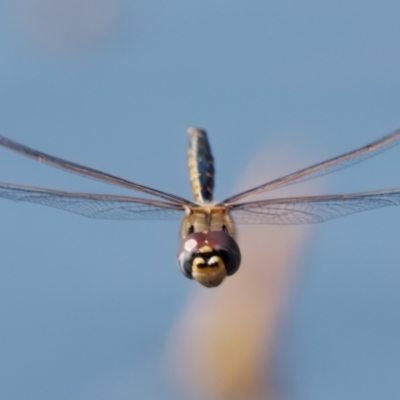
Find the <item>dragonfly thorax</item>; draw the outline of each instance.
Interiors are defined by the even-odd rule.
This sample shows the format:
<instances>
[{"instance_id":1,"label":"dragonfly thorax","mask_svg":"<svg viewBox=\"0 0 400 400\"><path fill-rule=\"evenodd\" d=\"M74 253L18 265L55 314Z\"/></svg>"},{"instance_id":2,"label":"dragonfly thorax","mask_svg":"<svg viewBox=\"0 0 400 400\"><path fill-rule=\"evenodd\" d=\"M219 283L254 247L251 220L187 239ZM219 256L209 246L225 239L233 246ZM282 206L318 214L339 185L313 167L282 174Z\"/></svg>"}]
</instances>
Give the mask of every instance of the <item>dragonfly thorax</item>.
<instances>
[{"instance_id":1,"label":"dragonfly thorax","mask_svg":"<svg viewBox=\"0 0 400 400\"><path fill-rule=\"evenodd\" d=\"M187 208L186 215L182 220L181 229L181 238L184 239L190 234L199 232L206 233L214 231L224 231L232 237L235 237L235 228L233 220L226 209L227 208L214 206L201 206L194 208Z\"/></svg>"}]
</instances>

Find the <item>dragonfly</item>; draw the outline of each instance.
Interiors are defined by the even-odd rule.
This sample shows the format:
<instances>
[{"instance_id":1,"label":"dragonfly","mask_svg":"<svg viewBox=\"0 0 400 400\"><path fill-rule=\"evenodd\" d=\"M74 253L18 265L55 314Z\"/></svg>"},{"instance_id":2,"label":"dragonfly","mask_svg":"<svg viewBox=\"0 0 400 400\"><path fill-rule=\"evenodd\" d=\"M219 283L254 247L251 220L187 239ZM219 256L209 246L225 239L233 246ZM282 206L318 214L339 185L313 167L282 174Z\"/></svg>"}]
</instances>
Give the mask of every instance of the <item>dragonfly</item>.
<instances>
[{"instance_id":1,"label":"dragonfly","mask_svg":"<svg viewBox=\"0 0 400 400\"><path fill-rule=\"evenodd\" d=\"M240 249L235 239L236 224L302 224L322 222L334 218L372 209L400 204L400 188L347 194L272 198L266 200L242 201L255 195L286 186L310 180L345 168L365 160L400 143L400 129L395 132L358 149L316 164L241 192L220 201L213 201L214 177L215 173L214 160L206 131L199 128L188 128L189 141L188 160L189 176L194 197L193 201L121 178L101 171L47 154L0 135L0 146L45 164L70 172L152 196L152 198L86 193L71 192L0 182L0 197L16 201L23 201L40 204L61 209L91 218L128 220L181 218L180 241L177 257L178 267L185 277L195 280L206 287L217 287L228 276L235 274L239 268L241 261Z\"/></svg>"}]
</instances>

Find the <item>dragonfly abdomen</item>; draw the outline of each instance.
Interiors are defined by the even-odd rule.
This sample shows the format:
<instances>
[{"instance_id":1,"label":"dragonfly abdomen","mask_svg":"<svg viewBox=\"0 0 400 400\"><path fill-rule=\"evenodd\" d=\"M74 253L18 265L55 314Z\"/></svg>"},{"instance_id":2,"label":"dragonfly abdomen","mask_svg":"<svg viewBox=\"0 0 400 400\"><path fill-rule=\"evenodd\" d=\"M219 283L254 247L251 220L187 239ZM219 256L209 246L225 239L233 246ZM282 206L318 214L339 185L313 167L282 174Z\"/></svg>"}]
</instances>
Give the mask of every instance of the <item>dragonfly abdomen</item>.
<instances>
[{"instance_id":1,"label":"dragonfly abdomen","mask_svg":"<svg viewBox=\"0 0 400 400\"><path fill-rule=\"evenodd\" d=\"M189 141L188 162L190 179L193 193L196 202L209 202L213 200L214 178L214 161L206 133L206 131L198 128L189 128L187 132L189 136Z\"/></svg>"}]
</instances>

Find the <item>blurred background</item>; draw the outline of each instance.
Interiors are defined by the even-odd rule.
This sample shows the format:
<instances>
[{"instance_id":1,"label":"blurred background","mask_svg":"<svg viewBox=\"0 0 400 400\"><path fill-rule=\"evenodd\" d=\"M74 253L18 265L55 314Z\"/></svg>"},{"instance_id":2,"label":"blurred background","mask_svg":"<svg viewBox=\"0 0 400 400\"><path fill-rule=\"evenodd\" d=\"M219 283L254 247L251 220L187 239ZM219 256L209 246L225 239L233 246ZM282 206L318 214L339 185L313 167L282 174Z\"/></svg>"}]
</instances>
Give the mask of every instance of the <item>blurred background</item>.
<instances>
[{"instance_id":1,"label":"blurred background","mask_svg":"<svg viewBox=\"0 0 400 400\"><path fill-rule=\"evenodd\" d=\"M175 264L179 221L141 221L133 222L92 220L50 208L0 200L0 398L40 400L216 399L279 399L312 400L397 398L400 390L400 246L400 209L390 208L357 214L313 227L244 227L239 230L239 242L243 247L244 261L240 271L217 289L207 290L181 276ZM175 1L172 5L158 1L98 0L5 0L0 3L0 132L32 147L191 199L186 166L187 139L184 131L191 125L207 128L216 160L216 199L224 198L239 188L245 188L364 145L400 127L400 5L397 1L369 2L360 1L304 2ZM400 186L399 148L321 180L293 187L281 194L343 193ZM0 181L79 191L128 194L128 192L59 171L0 150Z\"/></svg>"}]
</instances>

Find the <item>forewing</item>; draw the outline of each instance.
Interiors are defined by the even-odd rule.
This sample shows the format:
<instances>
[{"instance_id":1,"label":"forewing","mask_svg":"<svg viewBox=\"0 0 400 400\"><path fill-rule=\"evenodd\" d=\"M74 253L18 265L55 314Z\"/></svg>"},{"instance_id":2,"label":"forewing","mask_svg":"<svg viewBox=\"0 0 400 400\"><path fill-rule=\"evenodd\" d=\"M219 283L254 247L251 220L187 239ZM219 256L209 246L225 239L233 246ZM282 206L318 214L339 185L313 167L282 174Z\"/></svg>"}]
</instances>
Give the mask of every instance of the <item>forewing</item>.
<instances>
[{"instance_id":1,"label":"forewing","mask_svg":"<svg viewBox=\"0 0 400 400\"><path fill-rule=\"evenodd\" d=\"M155 219L174 219L182 217L183 208L173 203L128 197L98 194L80 193L73 193L40 188L23 186L4 183L0 183L0 197L16 201L23 201L40 204L64 210L85 216L90 218L122 220Z\"/></svg>"},{"instance_id":2,"label":"forewing","mask_svg":"<svg viewBox=\"0 0 400 400\"><path fill-rule=\"evenodd\" d=\"M179 204L195 205L187 200L178 196L129 181L95 169L62 159L31 148L10 139L4 136L0 135L0 146L4 147L17 153L33 159L40 162L65 170L91 178L130 189L156 196L165 200Z\"/></svg>"},{"instance_id":3,"label":"forewing","mask_svg":"<svg viewBox=\"0 0 400 400\"><path fill-rule=\"evenodd\" d=\"M230 208L232 216L237 223L252 224L302 224L322 222L331 219L363 211L389 206L400 205L400 188L386 191L367 192L344 195L318 196L287 198L242 203L231 206Z\"/></svg>"},{"instance_id":4,"label":"forewing","mask_svg":"<svg viewBox=\"0 0 400 400\"><path fill-rule=\"evenodd\" d=\"M227 204L234 203L246 197L270 190L313 179L348 167L365 160L386 150L400 143L400 130L397 131L363 147L317 164L261 185L230 197L220 203Z\"/></svg>"}]
</instances>

